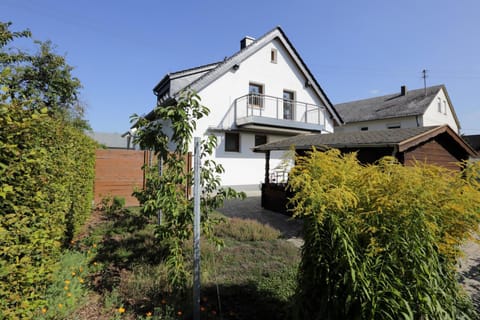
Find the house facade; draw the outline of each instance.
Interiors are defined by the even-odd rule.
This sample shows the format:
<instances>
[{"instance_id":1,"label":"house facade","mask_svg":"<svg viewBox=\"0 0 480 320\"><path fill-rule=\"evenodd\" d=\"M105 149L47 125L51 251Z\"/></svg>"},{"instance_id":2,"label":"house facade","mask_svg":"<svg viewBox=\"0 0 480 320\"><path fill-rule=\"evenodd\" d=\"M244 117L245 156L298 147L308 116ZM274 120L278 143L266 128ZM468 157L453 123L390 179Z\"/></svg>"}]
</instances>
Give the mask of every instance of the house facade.
<instances>
[{"instance_id":1,"label":"house facade","mask_svg":"<svg viewBox=\"0 0 480 320\"><path fill-rule=\"evenodd\" d=\"M251 150L256 146L303 133L332 133L335 125L341 123L341 118L334 109L331 103L281 28L277 27L258 39L246 37L240 41L240 51L220 62L167 74L154 88L158 106L165 105L175 100L181 90L189 88L197 92L201 99L201 103L210 109L209 116L198 121L194 136L216 135L219 143L214 155L216 161L223 165L225 173L222 177L222 183L241 191L258 190L264 176L264 156ZM284 151L271 153L271 162L272 168L280 163ZM189 149L193 151L193 144Z\"/></svg>"},{"instance_id":2,"label":"house facade","mask_svg":"<svg viewBox=\"0 0 480 320\"><path fill-rule=\"evenodd\" d=\"M334 106L336 110L342 118L344 124L335 128L335 132L350 132L374 130L380 130L400 128L410 128L431 126L448 125L458 134L460 129L460 125L447 91L445 85L439 85L410 91L403 85L399 92L383 96L343 103Z\"/></svg>"}]
</instances>

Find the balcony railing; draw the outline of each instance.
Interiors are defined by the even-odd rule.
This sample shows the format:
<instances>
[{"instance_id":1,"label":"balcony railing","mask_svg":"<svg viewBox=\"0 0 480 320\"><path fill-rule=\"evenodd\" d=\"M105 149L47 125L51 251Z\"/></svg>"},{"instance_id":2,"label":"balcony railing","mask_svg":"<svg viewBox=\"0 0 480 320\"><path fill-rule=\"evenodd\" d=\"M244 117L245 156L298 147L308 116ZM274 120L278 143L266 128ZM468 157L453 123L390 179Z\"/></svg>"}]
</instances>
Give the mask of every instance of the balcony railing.
<instances>
[{"instance_id":1,"label":"balcony railing","mask_svg":"<svg viewBox=\"0 0 480 320\"><path fill-rule=\"evenodd\" d=\"M235 120L238 127L253 125L281 127L311 131L320 131L325 128L326 116L326 111L324 107L308 103L285 99L271 96L256 94L249 94L235 99Z\"/></svg>"}]
</instances>

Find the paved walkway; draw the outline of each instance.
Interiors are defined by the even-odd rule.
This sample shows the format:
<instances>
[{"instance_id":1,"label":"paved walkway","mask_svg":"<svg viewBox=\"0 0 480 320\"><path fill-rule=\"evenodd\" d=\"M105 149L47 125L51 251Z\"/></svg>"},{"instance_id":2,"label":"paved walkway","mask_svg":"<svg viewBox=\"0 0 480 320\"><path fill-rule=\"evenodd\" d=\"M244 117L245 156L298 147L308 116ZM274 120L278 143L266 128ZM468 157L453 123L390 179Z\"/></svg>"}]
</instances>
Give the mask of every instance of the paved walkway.
<instances>
[{"instance_id":1,"label":"paved walkway","mask_svg":"<svg viewBox=\"0 0 480 320\"><path fill-rule=\"evenodd\" d=\"M235 217L256 220L263 224L267 224L281 232L283 237L294 244L295 246L300 247L303 243L301 236L302 225L301 221L293 219L289 216L261 208L261 198L258 196L252 196L242 200L235 199L226 201L224 207L218 210L229 217Z\"/></svg>"}]
</instances>

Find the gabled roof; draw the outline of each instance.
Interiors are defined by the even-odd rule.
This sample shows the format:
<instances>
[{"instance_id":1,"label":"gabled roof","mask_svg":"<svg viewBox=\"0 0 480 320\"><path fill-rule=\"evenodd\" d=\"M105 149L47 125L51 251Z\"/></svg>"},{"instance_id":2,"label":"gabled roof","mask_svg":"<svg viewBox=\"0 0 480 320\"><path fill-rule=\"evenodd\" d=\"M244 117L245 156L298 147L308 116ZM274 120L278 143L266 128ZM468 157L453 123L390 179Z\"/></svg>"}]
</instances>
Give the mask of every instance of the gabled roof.
<instances>
[{"instance_id":1,"label":"gabled roof","mask_svg":"<svg viewBox=\"0 0 480 320\"><path fill-rule=\"evenodd\" d=\"M478 152L479 150L480 152L480 135L463 135L462 137L472 148Z\"/></svg>"},{"instance_id":2,"label":"gabled roof","mask_svg":"<svg viewBox=\"0 0 480 320\"><path fill-rule=\"evenodd\" d=\"M423 115L439 91L443 90L452 109L452 113L456 122L458 127L460 128L459 122L456 115L446 89L444 85L435 85L424 89L408 90L404 96L399 91L398 93L360 100L337 104L334 107L340 115L345 123L351 123L402 117Z\"/></svg>"},{"instance_id":3,"label":"gabled roof","mask_svg":"<svg viewBox=\"0 0 480 320\"><path fill-rule=\"evenodd\" d=\"M343 132L338 132L330 134L314 134L300 135L284 139L255 147L253 150L259 152L278 150L288 150L292 145L297 150L308 150L314 147L320 150L324 150L330 148L365 148L396 147L398 152L402 152L410 148L426 141L440 134L445 133L451 137L456 143L470 155L474 155L477 153L467 144L447 125L437 126L392 129L373 131Z\"/></svg>"},{"instance_id":4,"label":"gabled roof","mask_svg":"<svg viewBox=\"0 0 480 320\"><path fill-rule=\"evenodd\" d=\"M170 96L174 98L179 92L179 91L188 87L198 92L230 70L236 64L240 65L243 61L252 55L274 39L278 39L284 46L299 69L306 78L306 82L310 84L315 92L324 104L336 122L340 124L343 122L340 116L333 107L333 105L328 98L288 38L280 27L276 27L261 37L231 56L220 62L182 71L171 73L164 77L153 91L157 91L173 79L185 78L183 82L179 82L174 86L170 85ZM191 76L194 72L196 76Z\"/></svg>"}]
</instances>

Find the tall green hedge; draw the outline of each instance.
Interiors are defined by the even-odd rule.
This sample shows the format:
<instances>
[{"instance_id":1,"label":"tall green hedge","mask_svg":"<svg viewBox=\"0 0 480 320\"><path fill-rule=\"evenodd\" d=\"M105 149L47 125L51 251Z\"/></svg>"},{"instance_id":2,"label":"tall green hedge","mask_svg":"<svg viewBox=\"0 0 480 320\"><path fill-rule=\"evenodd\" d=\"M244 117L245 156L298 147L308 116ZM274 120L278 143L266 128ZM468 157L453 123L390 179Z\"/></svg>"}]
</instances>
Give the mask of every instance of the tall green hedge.
<instances>
[{"instance_id":1,"label":"tall green hedge","mask_svg":"<svg viewBox=\"0 0 480 320\"><path fill-rule=\"evenodd\" d=\"M34 313L42 306L44 292L55 266L63 245L68 242L90 213L93 191L95 152L95 143L81 131L62 121L49 116L46 108L39 111L26 110L20 102L11 101L4 95L0 102L0 318L33 318Z\"/></svg>"},{"instance_id":2,"label":"tall green hedge","mask_svg":"<svg viewBox=\"0 0 480 320\"><path fill-rule=\"evenodd\" d=\"M299 276L296 310L296 319L383 319L476 319L470 301L457 283L456 263L460 253L460 246L473 232L477 231L480 220L480 201L479 164L468 167L462 172L454 172L442 168L419 163L413 167L402 166L392 158L385 158L375 165L362 166L357 160L355 154L342 156L337 149L326 152L312 152L305 157L299 157L290 176L290 186L295 193L291 201L295 215L304 218L304 241Z\"/></svg>"}]
</instances>

